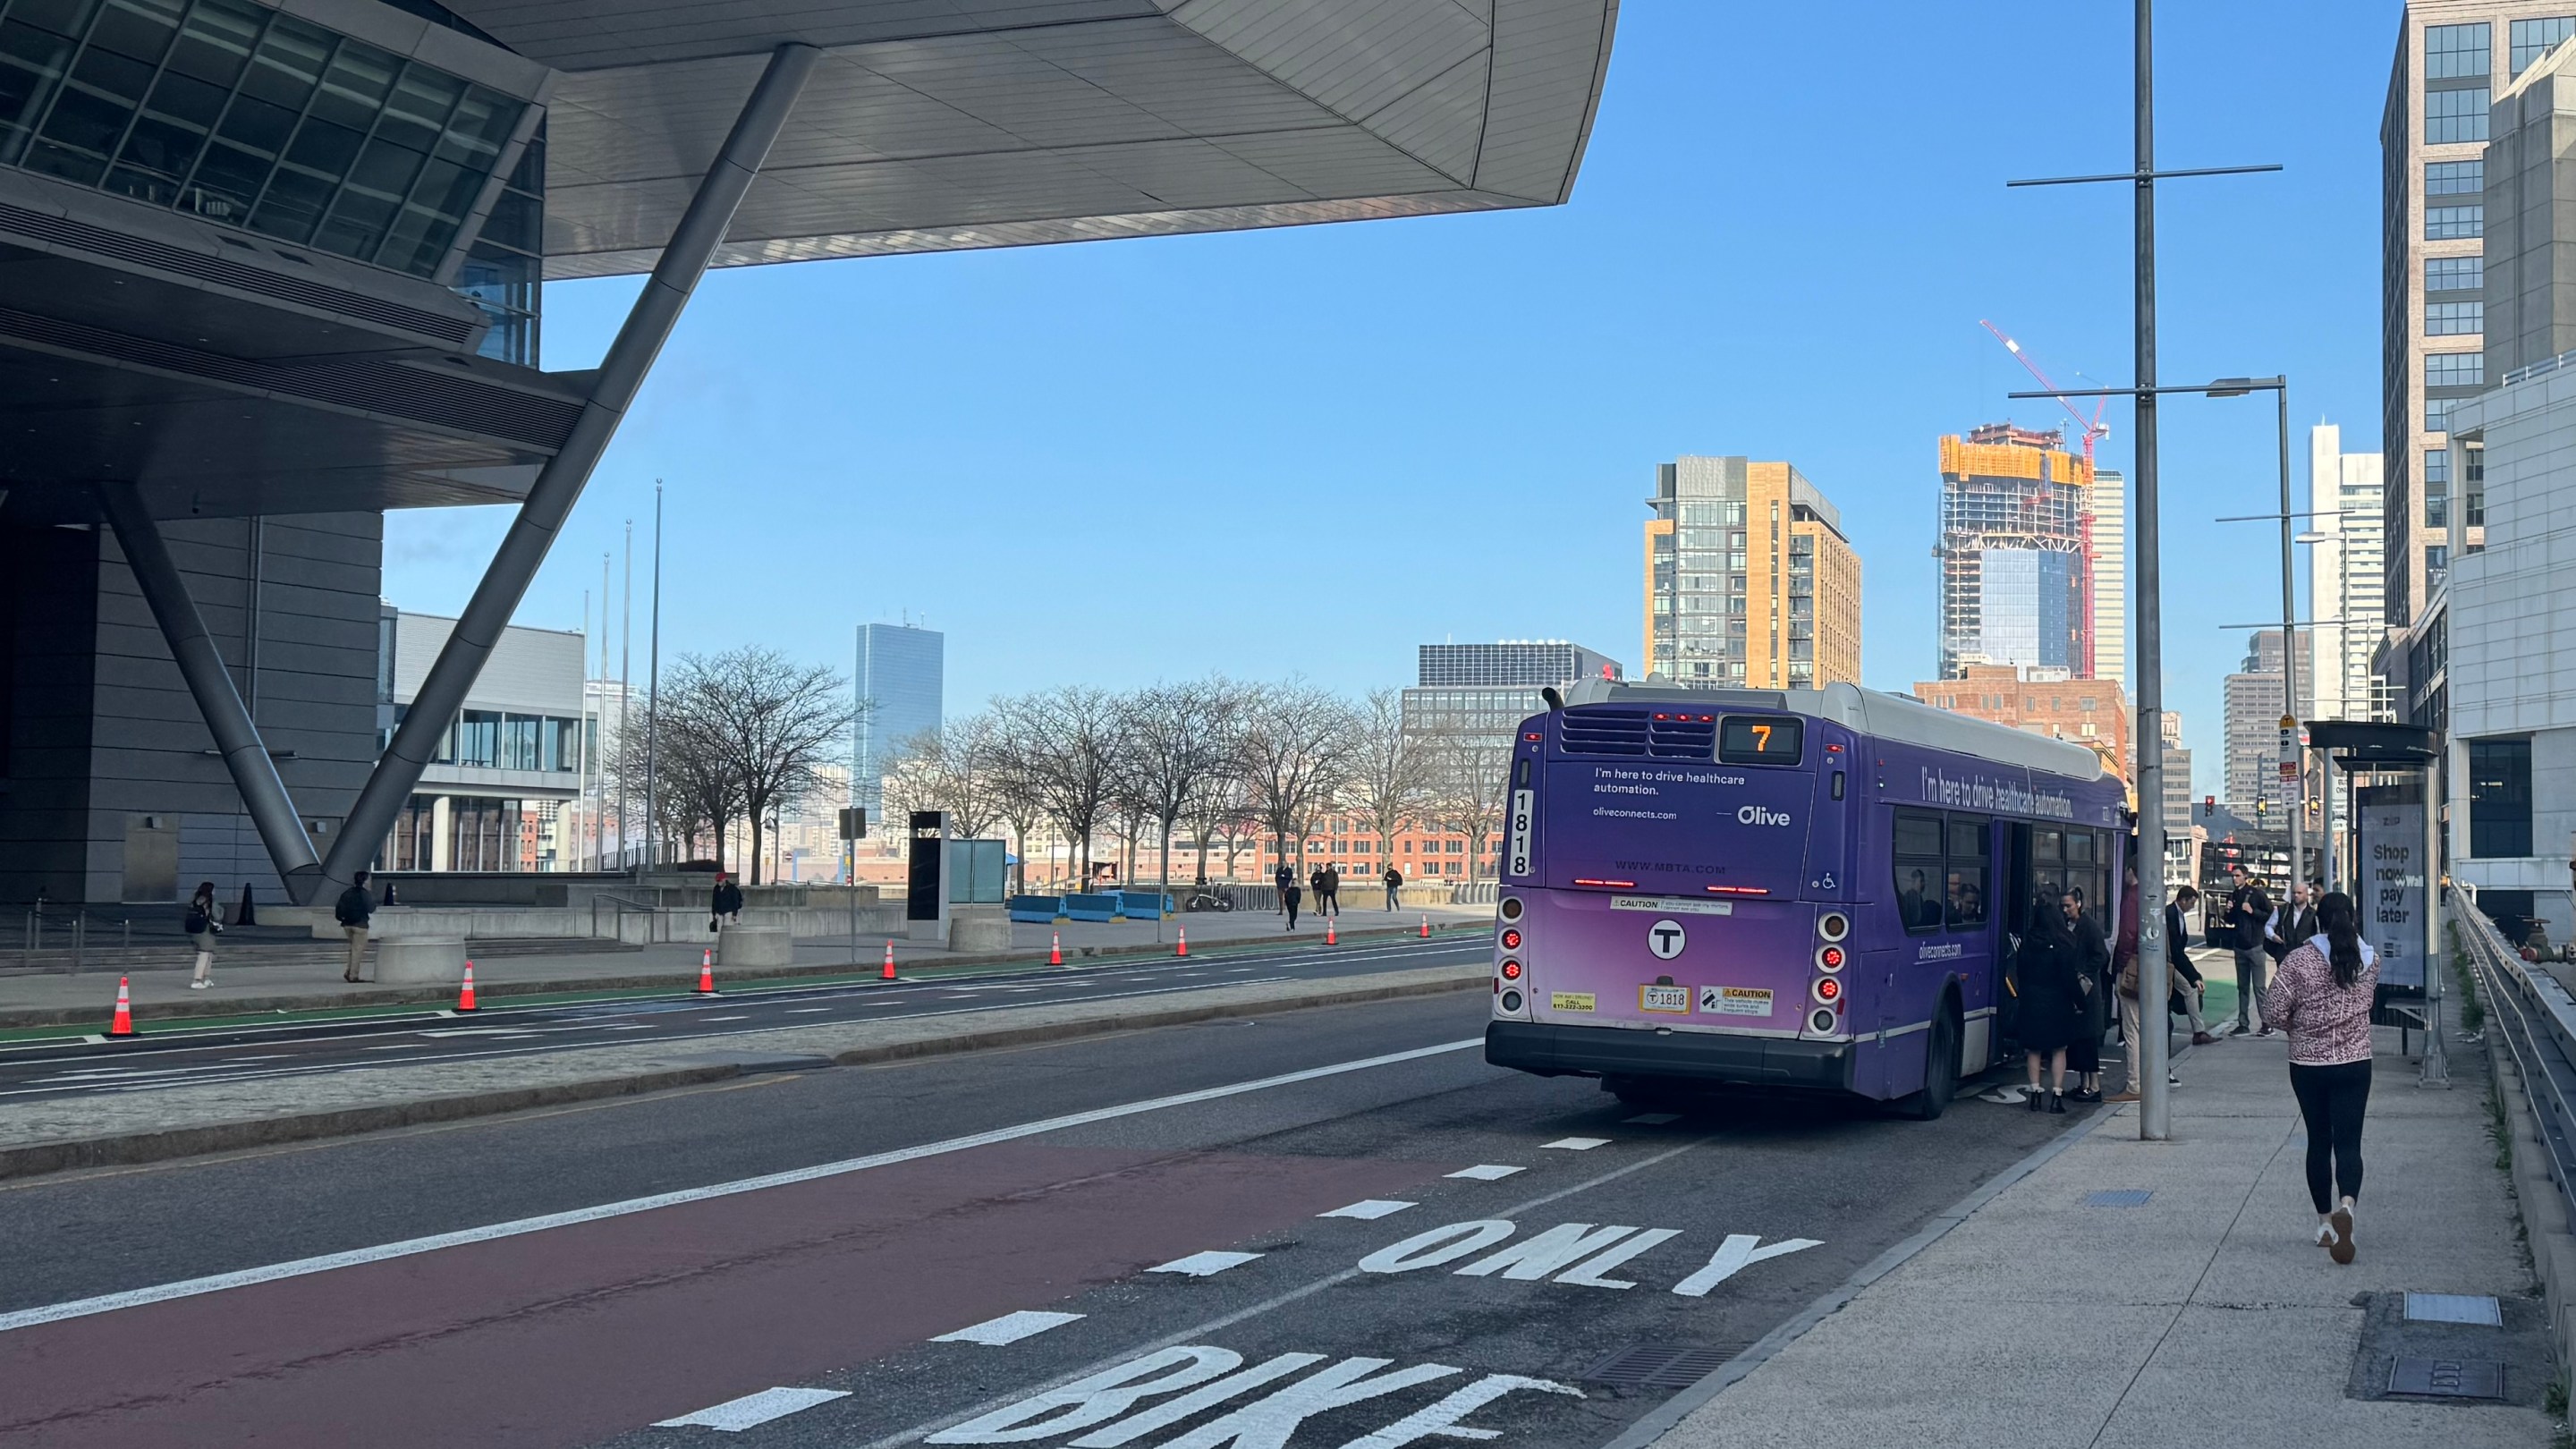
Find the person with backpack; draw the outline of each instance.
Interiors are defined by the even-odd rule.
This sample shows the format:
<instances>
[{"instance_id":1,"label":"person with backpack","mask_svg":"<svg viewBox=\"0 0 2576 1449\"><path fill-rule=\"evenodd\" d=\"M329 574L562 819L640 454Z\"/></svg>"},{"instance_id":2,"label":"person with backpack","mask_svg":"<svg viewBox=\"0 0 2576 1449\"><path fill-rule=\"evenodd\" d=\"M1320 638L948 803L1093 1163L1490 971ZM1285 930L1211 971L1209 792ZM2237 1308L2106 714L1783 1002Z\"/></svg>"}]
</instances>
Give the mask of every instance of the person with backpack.
<instances>
[{"instance_id":1,"label":"person with backpack","mask_svg":"<svg viewBox=\"0 0 2576 1449\"><path fill-rule=\"evenodd\" d=\"M1280 913L1289 914L1289 896L1296 883L1296 876L1293 868L1284 858L1274 872L1273 884L1278 900L1277 907Z\"/></svg>"},{"instance_id":2,"label":"person with backpack","mask_svg":"<svg viewBox=\"0 0 2576 1449\"><path fill-rule=\"evenodd\" d=\"M2328 893L2316 909L2321 932L2292 947L2261 1010L2268 1029L2277 1023L2288 1035L2290 1081L2306 1130L2306 1176L2318 1222L2314 1239L2339 1266L2354 1261L2354 1219L2363 1176L2361 1140L2371 1081L2373 1046L2370 1017L2378 975L2377 953L2360 938L2355 904L2347 894Z\"/></svg>"},{"instance_id":3,"label":"person with backpack","mask_svg":"<svg viewBox=\"0 0 2576 1449\"><path fill-rule=\"evenodd\" d=\"M1278 875L1278 888L1282 909L1286 917L1286 930L1293 932L1296 927L1302 893L1293 869L1283 864Z\"/></svg>"},{"instance_id":4,"label":"person with backpack","mask_svg":"<svg viewBox=\"0 0 2576 1449\"><path fill-rule=\"evenodd\" d=\"M729 874L720 872L712 894L710 931L714 932L724 928L739 925L739 916L744 904L743 892Z\"/></svg>"},{"instance_id":5,"label":"person with backpack","mask_svg":"<svg viewBox=\"0 0 2576 1449\"><path fill-rule=\"evenodd\" d=\"M340 895L335 906L335 918L342 927L348 948L344 982L361 983L364 954L375 903L366 888L371 873L363 869L355 872L352 884Z\"/></svg>"},{"instance_id":6,"label":"person with backpack","mask_svg":"<svg viewBox=\"0 0 2576 1449\"><path fill-rule=\"evenodd\" d=\"M190 938L195 948L194 970L189 989L202 991L210 986L216 939L223 929L216 903L214 884L209 881L200 883L187 904L183 918L183 930Z\"/></svg>"},{"instance_id":7,"label":"person with backpack","mask_svg":"<svg viewBox=\"0 0 2576 1449\"><path fill-rule=\"evenodd\" d=\"M2232 946L2238 989L2238 1033L2271 1036L2276 1030L2271 1022L2264 1020L2259 1031L2252 1030L2259 1009L2256 999L2264 990L2269 959L2264 949L2266 927L2274 911L2273 903L2263 886L2241 865L2234 868L2235 889L2230 893L2226 918L2233 931Z\"/></svg>"}]
</instances>

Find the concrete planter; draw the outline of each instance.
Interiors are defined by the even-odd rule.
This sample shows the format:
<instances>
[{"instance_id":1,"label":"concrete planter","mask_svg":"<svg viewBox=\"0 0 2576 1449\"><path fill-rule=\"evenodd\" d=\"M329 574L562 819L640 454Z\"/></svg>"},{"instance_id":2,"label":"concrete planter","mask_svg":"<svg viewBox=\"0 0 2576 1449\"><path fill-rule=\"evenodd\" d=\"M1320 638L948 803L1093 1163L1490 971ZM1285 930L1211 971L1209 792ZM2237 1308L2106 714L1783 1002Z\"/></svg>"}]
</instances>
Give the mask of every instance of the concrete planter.
<instances>
[{"instance_id":1,"label":"concrete planter","mask_svg":"<svg viewBox=\"0 0 2576 1449\"><path fill-rule=\"evenodd\" d=\"M730 968L770 967L791 965L793 958L793 934L784 927L754 926L746 925L723 930L717 937L718 965Z\"/></svg>"},{"instance_id":2,"label":"concrete planter","mask_svg":"<svg viewBox=\"0 0 2576 1449\"><path fill-rule=\"evenodd\" d=\"M462 938L433 936L409 936L377 940L375 978L378 983L414 985L461 982L467 952Z\"/></svg>"}]
</instances>

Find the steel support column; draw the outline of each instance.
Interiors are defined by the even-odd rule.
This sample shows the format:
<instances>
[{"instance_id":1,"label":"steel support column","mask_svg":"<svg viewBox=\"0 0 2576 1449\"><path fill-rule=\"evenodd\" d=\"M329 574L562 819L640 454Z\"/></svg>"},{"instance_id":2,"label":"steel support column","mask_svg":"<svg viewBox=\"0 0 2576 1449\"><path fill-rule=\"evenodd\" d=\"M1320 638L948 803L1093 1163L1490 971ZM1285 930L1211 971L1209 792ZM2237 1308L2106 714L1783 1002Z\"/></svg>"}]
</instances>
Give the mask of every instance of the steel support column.
<instances>
[{"instance_id":1,"label":"steel support column","mask_svg":"<svg viewBox=\"0 0 2576 1449\"><path fill-rule=\"evenodd\" d=\"M314 846L250 716L243 699L171 557L163 537L132 482L94 484L94 492L269 855L291 895L310 889L322 872Z\"/></svg>"},{"instance_id":2,"label":"steel support column","mask_svg":"<svg viewBox=\"0 0 2576 1449\"><path fill-rule=\"evenodd\" d=\"M372 859L533 579L725 234L822 52L810 45L786 44L775 49L715 160L704 177L599 369L596 385L561 451L545 464L504 541L420 687L401 727L367 782L304 902L338 890Z\"/></svg>"}]
</instances>

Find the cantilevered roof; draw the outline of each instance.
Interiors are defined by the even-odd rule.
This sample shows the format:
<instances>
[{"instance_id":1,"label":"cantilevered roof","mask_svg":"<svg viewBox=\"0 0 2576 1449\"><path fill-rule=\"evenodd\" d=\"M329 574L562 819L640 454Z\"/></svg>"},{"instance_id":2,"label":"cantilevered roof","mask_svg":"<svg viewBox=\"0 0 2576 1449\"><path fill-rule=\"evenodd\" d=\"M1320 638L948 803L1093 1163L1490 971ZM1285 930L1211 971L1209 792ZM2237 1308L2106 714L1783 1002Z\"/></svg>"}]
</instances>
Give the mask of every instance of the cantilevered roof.
<instances>
[{"instance_id":1,"label":"cantilevered roof","mask_svg":"<svg viewBox=\"0 0 2576 1449\"><path fill-rule=\"evenodd\" d=\"M446 0L451 9L507 46L564 73L550 100L545 247L549 278L648 270L775 44L803 41L827 52L717 259L726 265L1246 228L1555 204L1568 196L1596 107L1618 0Z\"/></svg>"}]
</instances>

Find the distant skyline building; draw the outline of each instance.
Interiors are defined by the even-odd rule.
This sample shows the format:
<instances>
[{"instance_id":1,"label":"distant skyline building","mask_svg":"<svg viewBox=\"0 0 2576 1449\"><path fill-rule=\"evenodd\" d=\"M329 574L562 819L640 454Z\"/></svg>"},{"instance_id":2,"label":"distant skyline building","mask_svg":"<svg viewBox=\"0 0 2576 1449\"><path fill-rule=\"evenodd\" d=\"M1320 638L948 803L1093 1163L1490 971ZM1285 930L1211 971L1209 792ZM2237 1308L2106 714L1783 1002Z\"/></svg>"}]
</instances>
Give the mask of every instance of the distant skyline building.
<instances>
[{"instance_id":1,"label":"distant skyline building","mask_svg":"<svg viewBox=\"0 0 2576 1449\"><path fill-rule=\"evenodd\" d=\"M2180 711L2166 710L2160 716L2163 743L2164 817L2169 830L2177 830L2197 820L2192 774L2192 752L2183 745L2183 717Z\"/></svg>"},{"instance_id":2,"label":"distant skyline building","mask_svg":"<svg viewBox=\"0 0 2576 1449\"><path fill-rule=\"evenodd\" d=\"M1644 535L1644 648L1648 672L1690 687L1785 688L1860 681L1862 569L1833 504L1791 464L1730 456L1686 455L1657 467L1657 485Z\"/></svg>"},{"instance_id":3,"label":"distant skyline building","mask_svg":"<svg viewBox=\"0 0 2576 1449\"><path fill-rule=\"evenodd\" d=\"M2094 560L2087 530L2096 523L2091 465L2066 450L2061 432L2018 428L2006 422L1940 438L1941 486L1938 540L1938 675L1958 679L1971 664L2063 670L2072 678L2097 674Z\"/></svg>"},{"instance_id":4,"label":"distant skyline building","mask_svg":"<svg viewBox=\"0 0 2576 1449\"><path fill-rule=\"evenodd\" d=\"M2384 593L2386 621L2400 630L2413 622L2448 563L2451 544L2444 538L2454 487L2443 412L2453 401L2474 395L2506 367L2490 367L2485 314L2486 154L2493 96L2558 42L2576 33L2576 12L2494 0L2411 0L2403 7L2379 133L2382 155L2382 400ZM2471 526L2461 545L2481 546L2483 528Z\"/></svg>"},{"instance_id":5,"label":"distant skyline building","mask_svg":"<svg viewBox=\"0 0 2576 1449\"><path fill-rule=\"evenodd\" d=\"M907 625L869 623L857 629L854 687L861 708L854 728L851 803L868 809L872 834L883 819L883 777L894 753L916 736L940 728L944 718L944 634Z\"/></svg>"},{"instance_id":6,"label":"distant skyline building","mask_svg":"<svg viewBox=\"0 0 2576 1449\"><path fill-rule=\"evenodd\" d=\"M2286 828L2282 807L2285 794L2278 770L2280 759L2279 721L2284 713L2282 630L2268 629L2254 632L2240 670L2225 677L2222 688L2225 775L2220 798L2238 814L2271 828ZM2297 635L2299 687L2297 707L2290 711L2302 719L2314 717L2313 642L2306 630Z\"/></svg>"},{"instance_id":7,"label":"distant skyline building","mask_svg":"<svg viewBox=\"0 0 2576 1449\"><path fill-rule=\"evenodd\" d=\"M2097 468L2090 491L2093 520L2090 534L2092 563L2091 601L2093 677L2126 685L2128 654L2128 541L2126 480L2123 472Z\"/></svg>"},{"instance_id":8,"label":"distant skyline building","mask_svg":"<svg viewBox=\"0 0 2576 1449\"><path fill-rule=\"evenodd\" d=\"M592 772L588 722L598 706L587 697L585 636L579 632L505 626L485 668L444 734L378 854L374 868L387 871L523 872L568 870L587 867L581 800L585 776ZM380 663L393 725L407 716L418 688L457 622L449 617L401 611L389 604L381 606ZM223 874L277 888L259 875L260 853L256 837L245 837Z\"/></svg>"},{"instance_id":9,"label":"distant skyline building","mask_svg":"<svg viewBox=\"0 0 2576 1449\"><path fill-rule=\"evenodd\" d=\"M1546 708L1539 692L1544 687L1564 687L1587 678L1623 679L1623 665L1604 654L1564 640L1426 644L1418 647L1417 684L1401 691L1401 720L1405 731L1418 737L1432 736L1506 748L1521 721Z\"/></svg>"},{"instance_id":10,"label":"distant skyline building","mask_svg":"<svg viewBox=\"0 0 2576 1449\"><path fill-rule=\"evenodd\" d=\"M2316 718L2385 721L2393 718L2393 695L2388 681L2373 670L2373 661L2386 633L2384 548L2384 485L2381 455L2341 452L2339 425L2321 423L2310 430L2309 446L2311 531L2319 536L2311 551L2307 616L2314 624L2312 650L2317 672L2314 691Z\"/></svg>"}]
</instances>

